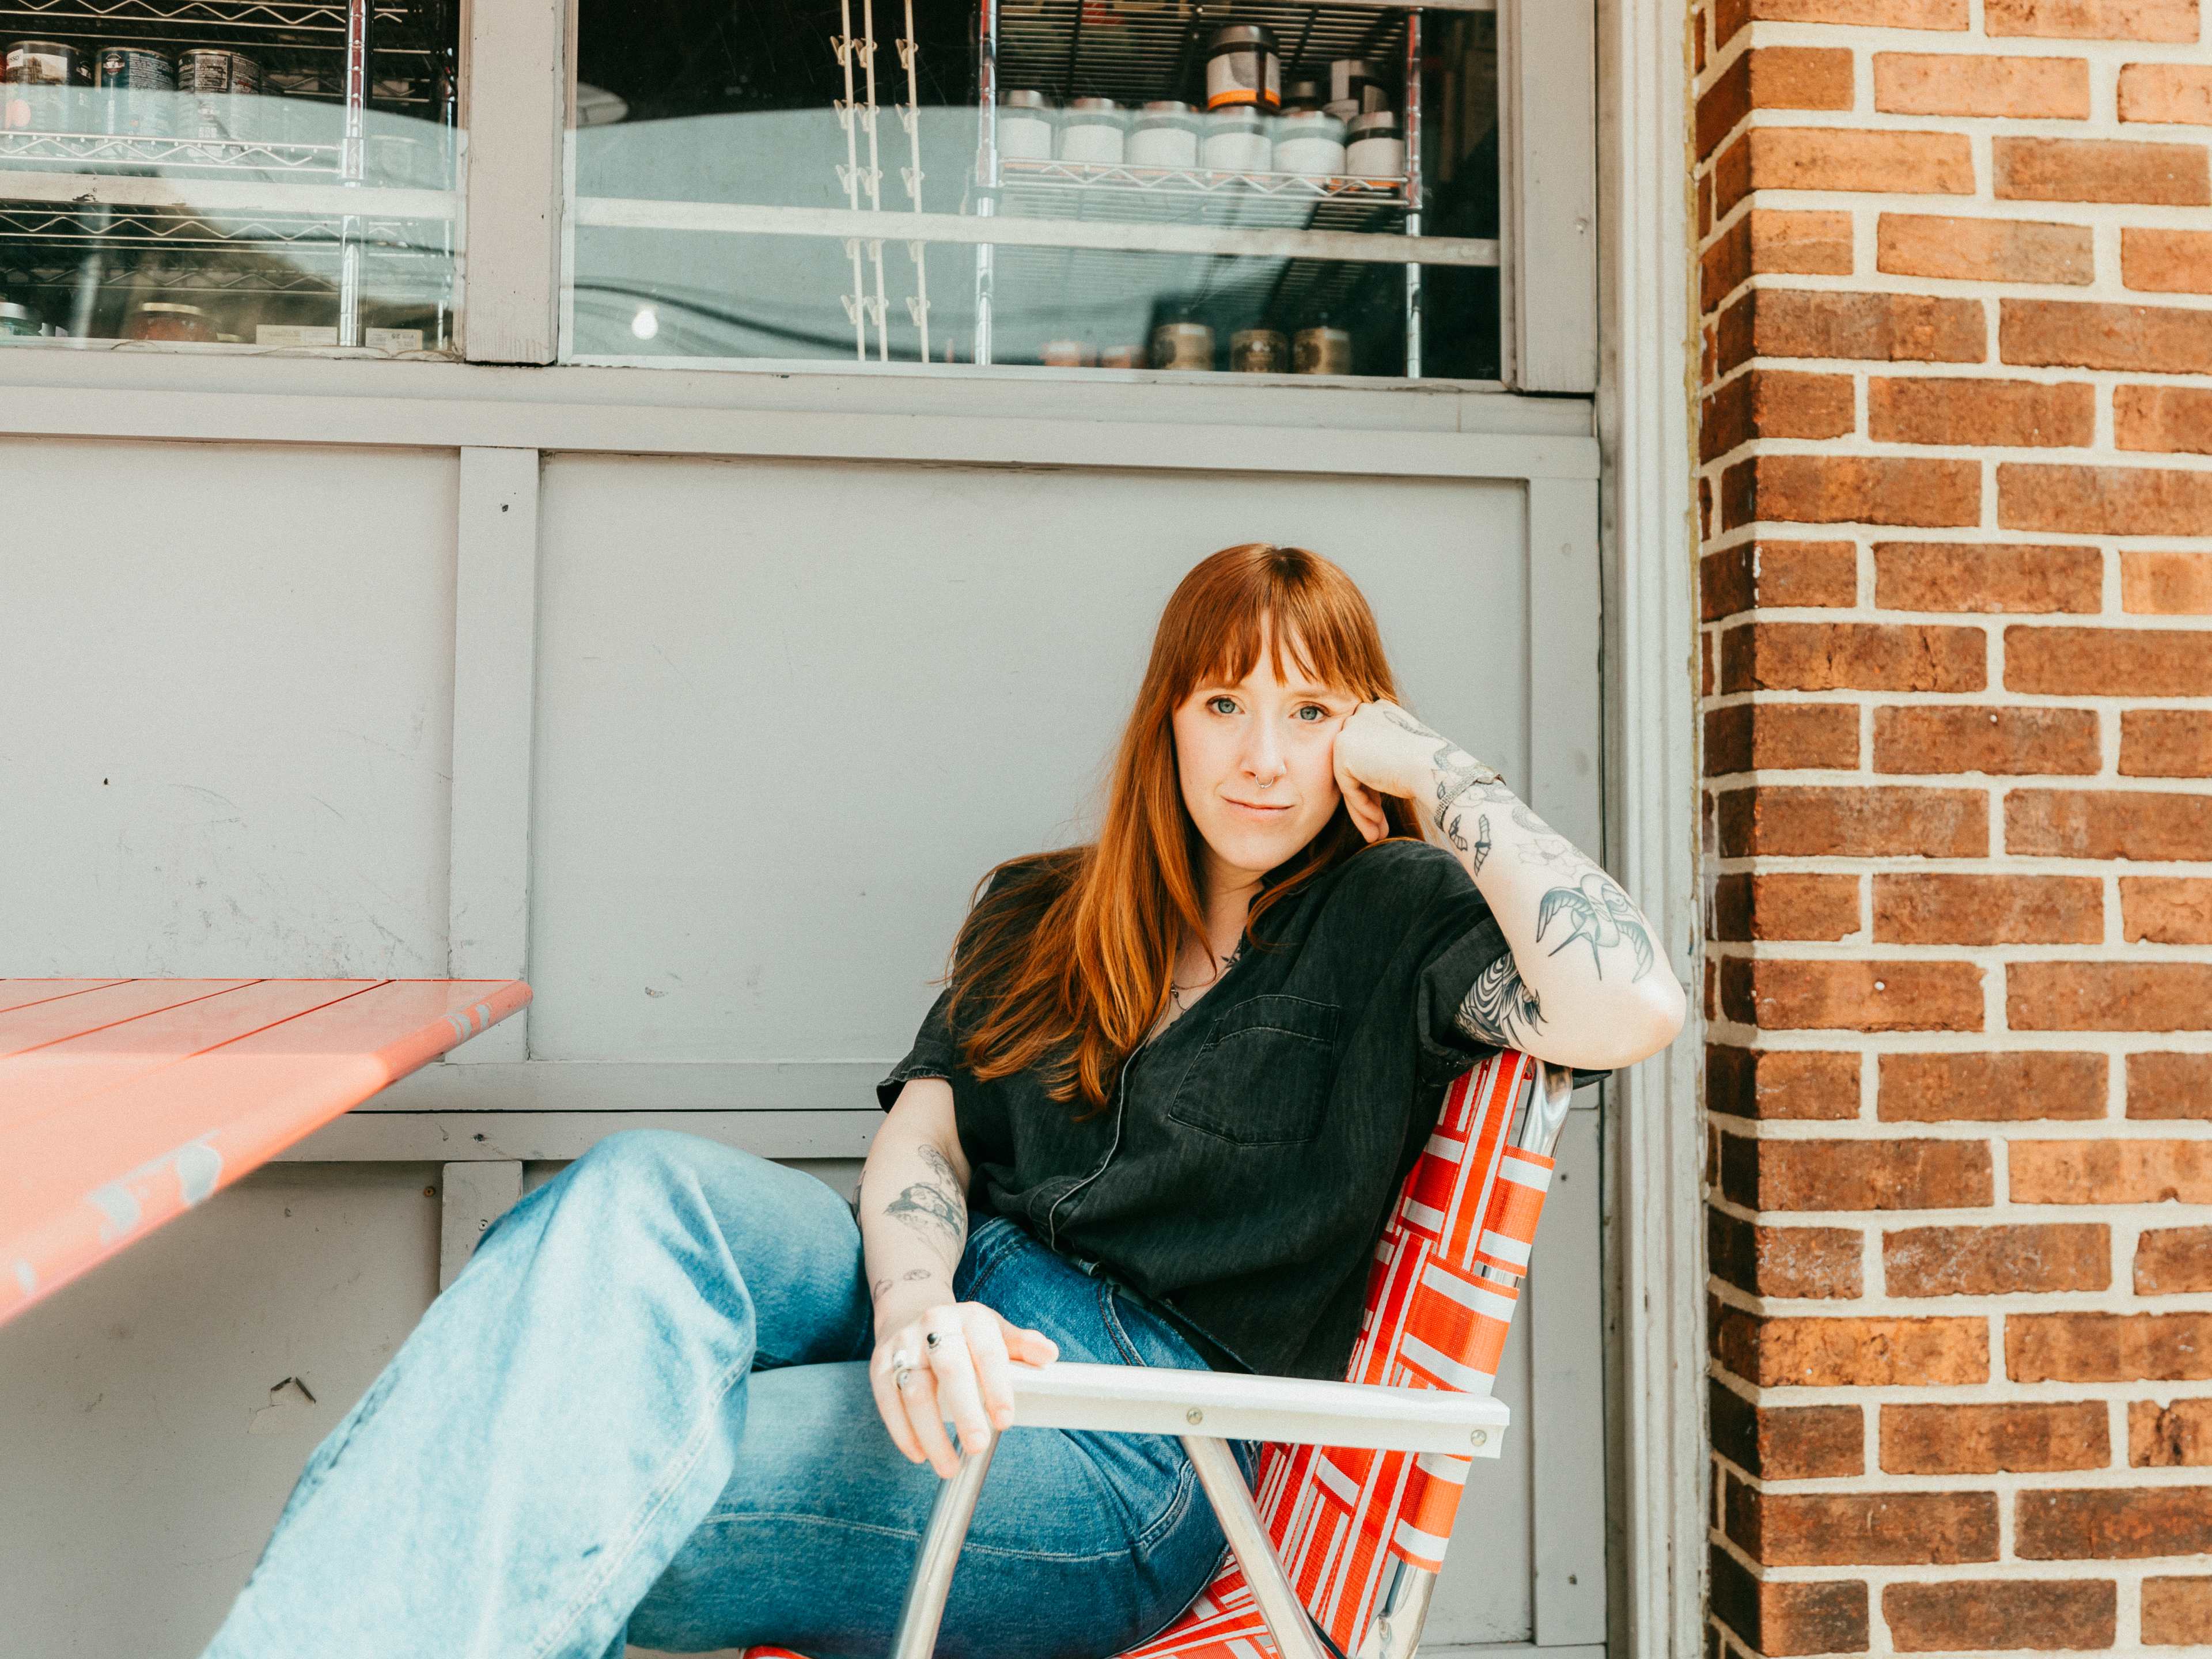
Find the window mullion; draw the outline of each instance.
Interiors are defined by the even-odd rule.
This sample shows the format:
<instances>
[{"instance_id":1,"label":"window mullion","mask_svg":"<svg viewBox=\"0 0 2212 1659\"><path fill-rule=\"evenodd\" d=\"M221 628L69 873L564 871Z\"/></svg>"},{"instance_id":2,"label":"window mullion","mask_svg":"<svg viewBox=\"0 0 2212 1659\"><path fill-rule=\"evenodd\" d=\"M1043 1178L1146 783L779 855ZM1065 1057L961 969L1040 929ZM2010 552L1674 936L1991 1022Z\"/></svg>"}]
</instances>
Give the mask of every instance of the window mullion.
<instances>
[{"instance_id":1,"label":"window mullion","mask_svg":"<svg viewBox=\"0 0 2212 1659\"><path fill-rule=\"evenodd\" d=\"M462 319L465 356L472 362L544 364L556 360L563 188L563 154L568 118L569 32L567 0L470 0L465 76L469 163L466 174L465 301Z\"/></svg>"}]
</instances>

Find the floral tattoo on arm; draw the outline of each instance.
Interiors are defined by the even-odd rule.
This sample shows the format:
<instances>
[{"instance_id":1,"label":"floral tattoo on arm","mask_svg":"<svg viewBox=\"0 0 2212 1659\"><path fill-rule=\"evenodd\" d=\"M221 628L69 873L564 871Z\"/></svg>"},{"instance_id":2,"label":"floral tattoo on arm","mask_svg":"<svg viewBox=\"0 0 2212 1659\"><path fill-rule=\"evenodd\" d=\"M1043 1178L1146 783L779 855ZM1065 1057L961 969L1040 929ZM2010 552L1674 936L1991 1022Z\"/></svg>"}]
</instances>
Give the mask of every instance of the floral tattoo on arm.
<instances>
[{"instance_id":1,"label":"floral tattoo on arm","mask_svg":"<svg viewBox=\"0 0 2212 1659\"><path fill-rule=\"evenodd\" d=\"M922 1235L944 1262L947 1273L957 1262L967 1236L968 1210L957 1174L938 1146L924 1143L918 1151L929 1172L927 1178L909 1184L884 1206L884 1213ZM908 1279L931 1276L928 1269L915 1269L903 1275ZM872 1293L878 1295L890 1284L886 1279L872 1287Z\"/></svg>"}]
</instances>

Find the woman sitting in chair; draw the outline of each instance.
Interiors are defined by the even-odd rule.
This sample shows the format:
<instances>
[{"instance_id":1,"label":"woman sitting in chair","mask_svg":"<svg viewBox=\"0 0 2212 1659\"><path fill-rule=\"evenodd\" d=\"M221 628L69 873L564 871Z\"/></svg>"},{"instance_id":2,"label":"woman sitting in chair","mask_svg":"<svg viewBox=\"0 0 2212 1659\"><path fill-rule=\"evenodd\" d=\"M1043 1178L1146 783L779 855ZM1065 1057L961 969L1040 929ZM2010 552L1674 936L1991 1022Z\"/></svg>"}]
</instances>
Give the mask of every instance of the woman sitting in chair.
<instances>
[{"instance_id":1,"label":"woman sitting in chair","mask_svg":"<svg viewBox=\"0 0 2212 1659\"><path fill-rule=\"evenodd\" d=\"M1011 1420L1011 1366L1067 1359L1340 1378L1354 1341L1371 1249L1452 1077L1501 1047L1589 1071L1632 1064L1675 1036L1685 999L1635 903L1478 760L1399 708L1373 616L1346 574L1308 550L1251 544L1206 558L1167 602L1094 844L1016 860L994 871L957 935L948 988L878 1093L885 1108L853 1210L812 1177L702 1139L653 1131L613 1135L501 1218L386 1370L309 1460L258 1565L209 1651L212 1659L619 1659L625 1642L678 1652L782 1643L820 1659L886 1653L939 1477L981 1445ZM1175 1439L1031 1430L998 1449L951 1589L938 1651L985 1659L1105 1659L1170 1625L1209 1578L1224 1540Z\"/></svg>"}]
</instances>

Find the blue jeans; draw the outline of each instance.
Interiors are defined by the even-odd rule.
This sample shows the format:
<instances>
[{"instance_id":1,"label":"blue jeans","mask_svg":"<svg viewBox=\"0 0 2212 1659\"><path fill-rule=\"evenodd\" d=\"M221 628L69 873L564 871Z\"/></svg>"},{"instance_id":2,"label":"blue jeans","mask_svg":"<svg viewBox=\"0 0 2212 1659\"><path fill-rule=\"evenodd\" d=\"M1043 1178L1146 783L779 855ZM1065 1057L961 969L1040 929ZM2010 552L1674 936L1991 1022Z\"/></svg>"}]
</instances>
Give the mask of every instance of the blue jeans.
<instances>
[{"instance_id":1,"label":"blue jeans","mask_svg":"<svg viewBox=\"0 0 2212 1659\"><path fill-rule=\"evenodd\" d=\"M823 1659L886 1652L939 1479L898 1453L877 1415L866 1371L873 1334L857 1222L844 1202L814 1178L695 1136L629 1131L610 1138L501 1218L384 1371L310 1457L256 1569L207 1652L207 1659L619 1659L624 1642L681 1653L777 1642ZM1003 1436L952 1583L939 1654L1103 1659L1172 1622L1204 1584L1224 1549L1221 1531L1175 1440L1016 1428ZM1204 1363L1173 1328L1110 1280L1087 1276L1006 1220L975 1224L956 1274L956 1293L1052 1337L1064 1358L1198 1370ZM1255 1449L1237 1447L1249 1480Z\"/></svg>"}]
</instances>

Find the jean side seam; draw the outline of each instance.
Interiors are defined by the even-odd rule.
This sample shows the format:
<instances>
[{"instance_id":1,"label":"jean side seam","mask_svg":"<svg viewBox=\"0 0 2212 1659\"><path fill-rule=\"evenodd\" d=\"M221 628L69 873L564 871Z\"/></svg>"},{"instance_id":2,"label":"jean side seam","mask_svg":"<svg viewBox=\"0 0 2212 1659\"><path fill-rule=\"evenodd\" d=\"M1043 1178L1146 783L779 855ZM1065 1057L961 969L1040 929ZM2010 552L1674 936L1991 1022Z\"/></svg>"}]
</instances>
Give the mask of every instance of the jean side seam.
<instances>
[{"instance_id":1,"label":"jean side seam","mask_svg":"<svg viewBox=\"0 0 2212 1659\"><path fill-rule=\"evenodd\" d=\"M546 1659L555 1644L568 1635L635 1549L657 1514L665 1508L702 1455L711 1437L716 1409L750 1367L750 1357L744 1364L729 1366L708 1396L709 1403L689 1443L679 1449L672 1460L672 1471L657 1491L648 1492L619 1548L613 1551L593 1582L588 1583L531 1650L532 1659Z\"/></svg>"}]
</instances>

